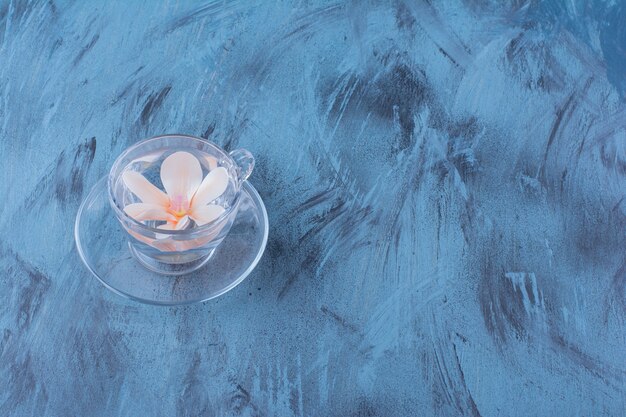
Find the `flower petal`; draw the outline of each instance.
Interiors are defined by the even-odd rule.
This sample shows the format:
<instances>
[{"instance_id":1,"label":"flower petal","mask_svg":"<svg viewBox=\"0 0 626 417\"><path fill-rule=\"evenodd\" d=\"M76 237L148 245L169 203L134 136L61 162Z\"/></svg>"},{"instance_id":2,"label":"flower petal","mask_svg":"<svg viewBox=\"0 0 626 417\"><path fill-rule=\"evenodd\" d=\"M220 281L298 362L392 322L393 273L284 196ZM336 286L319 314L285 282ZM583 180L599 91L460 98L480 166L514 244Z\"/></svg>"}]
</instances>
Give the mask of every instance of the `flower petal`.
<instances>
[{"instance_id":1,"label":"flower petal","mask_svg":"<svg viewBox=\"0 0 626 417\"><path fill-rule=\"evenodd\" d=\"M172 222L169 222L164 224L157 226L158 229L165 230L174 230L176 224ZM161 240L169 238L172 235L167 234L155 233L155 235L156 239Z\"/></svg>"},{"instance_id":2,"label":"flower petal","mask_svg":"<svg viewBox=\"0 0 626 417\"><path fill-rule=\"evenodd\" d=\"M181 230L185 228L189 225L190 221L189 216L184 216L176 222L177 221L168 221L168 223L163 224L157 227L158 229L167 230Z\"/></svg>"},{"instance_id":3,"label":"flower petal","mask_svg":"<svg viewBox=\"0 0 626 417\"><path fill-rule=\"evenodd\" d=\"M186 201L190 201L202 181L202 169L200 163L196 157L190 153L181 151L174 153L166 158L162 163L160 173L163 185L170 199L185 197Z\"/></svg>"},{"instance_id":4,"label":"flower petal","mask_svg":"<svg viewBox=\"0 0 626 417\"><path fill-rule=\"evenodd\" d=\"M134 194L144 203L155 204L167 207L169 204L169 198L165 193L148 181L143 175L138 172L129 170L124 172L122 175L122 179L127 188Z\"/></svg>"},{"instance_id":5,"label":"flower petal","mask_svg":"<svg viewBox=\"0 0 626 417\"><path fill-rule=\"evenodd\" d=\"M177 224L172 222L168 222L157 226L158 229L165 230L175 230L176 225ZM168 235L164 235L162 236L166 236Z\"/></svg>"},{"instance_id":6,"label":"flower petal","mask_svg":"<svg viewBox=\"0 0 626 417\"><path fill-rule=\"evenodd\" d=\"M180 219L179 219L174 228L174 230L180 230L184 229L190 224L190 220L189 216L185 216Z\"/></svg>"},{"instance_id":7,"label":"flower petal","mask_svg":"<svg viewBox=\"0 0 626 417\"><path fill-rule=\"evenodd\" d=\"M218 166L218 160L214 156L208 155L206 157L205 155L205 160L208 165L209 170L213 170L217 168Z\"/></svg>"},{"instance_id":8,"label":"flower petal","mask_svg":"<svg viewBox=\"0 0 626 417\"><path fill-rule=\"evenodd\" d=\"M181 230L185 228L190 224L190 220L189 216L184 216L176 222L168 222L164 224L157 226L158 229L165 230ZM157 239L164 239L171 236L171 235L157 233L156 236Z\"/></svg>"},{"instance_id":9,"label":"flower petal","mask_svg":"<svg viewBox=\"0 0 626 417\"><path fill-rule=\"evenodd\" d=\"M192 210L194 206L199 207L204 206L216 199L224 193L228 186L229 178L227 170L223 167L219 167L209 172L198 188L191 202Z\"/></svg>"},{"instance_id":10,"label":"flower petal","mask_svg":"<svg viewBox=\"0 0 626 417\"><path fill-rule=\"evenodd\" d=\"M218 218L225 210L224 208L218 205L204 205L206 206L195 207L192 209L189 215L199 226L206 224Z\"/></svg>"},{"instance_id":11,"label":"flower petal","mask_svg":"<svg viewBox=\"0 0 626 417\"><path fill-rule=\"evenodd\" d=\"M138 221L155 220L168 221L172 221L176 220L176 217L168 213L165 208L159 205L154 204L138 203L130 204L124 207L124 211L131 217Z\"/></svg>"}]
</instances>

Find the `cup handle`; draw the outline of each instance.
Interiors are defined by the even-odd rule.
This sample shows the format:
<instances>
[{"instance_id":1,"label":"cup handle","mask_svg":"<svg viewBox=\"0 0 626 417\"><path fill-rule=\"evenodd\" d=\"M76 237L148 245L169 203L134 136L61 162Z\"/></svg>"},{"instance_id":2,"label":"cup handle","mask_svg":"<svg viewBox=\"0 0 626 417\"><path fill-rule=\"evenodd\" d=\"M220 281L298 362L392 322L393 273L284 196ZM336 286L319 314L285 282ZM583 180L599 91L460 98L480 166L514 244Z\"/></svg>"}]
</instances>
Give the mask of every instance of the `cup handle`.
<instances>
[{"instance_id":1,"label":"cup handle","mask_svg":"<svg viewBox=\"0 0 626 417\"><path fill-rule=\"evenodd\" d=\"M250 152L245 149L242 148L231 151L229 154L230 156L238 167L239 182L242 183L250 176L254 168L255 162L254 158Z\"/></svg>"}]
</instances>

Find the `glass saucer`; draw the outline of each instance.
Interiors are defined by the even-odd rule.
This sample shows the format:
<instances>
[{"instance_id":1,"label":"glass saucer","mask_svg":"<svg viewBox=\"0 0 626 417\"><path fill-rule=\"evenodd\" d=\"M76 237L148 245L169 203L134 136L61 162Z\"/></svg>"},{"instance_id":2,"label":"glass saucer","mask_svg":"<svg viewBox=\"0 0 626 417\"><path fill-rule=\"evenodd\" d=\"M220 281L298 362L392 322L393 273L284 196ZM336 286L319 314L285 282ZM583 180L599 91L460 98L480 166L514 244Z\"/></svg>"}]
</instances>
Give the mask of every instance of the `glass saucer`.
<instances>
[{"instance_id":1,"label":"glass saucer","mask_svg":"<svg viewBox=\"0 0 626 417\"><path fill-rule=\"evenodd\" d=\"M116 293L131 299L149 304L168 305L190 304L205 301L226 293L244 280L258 263L264 251L268 236L268 218L264 203L255 189L247 182L243 183L240 206L236 219L228 235L218 247L204 266L188 274L176 276L162 275L149 270L140 264L130 251L126 234L120 226L109 204L107 186L107 176L97 182L79 208L75 224L75 240L80 257L89 270L109 289Z\"/></svg>"}]
</instances>

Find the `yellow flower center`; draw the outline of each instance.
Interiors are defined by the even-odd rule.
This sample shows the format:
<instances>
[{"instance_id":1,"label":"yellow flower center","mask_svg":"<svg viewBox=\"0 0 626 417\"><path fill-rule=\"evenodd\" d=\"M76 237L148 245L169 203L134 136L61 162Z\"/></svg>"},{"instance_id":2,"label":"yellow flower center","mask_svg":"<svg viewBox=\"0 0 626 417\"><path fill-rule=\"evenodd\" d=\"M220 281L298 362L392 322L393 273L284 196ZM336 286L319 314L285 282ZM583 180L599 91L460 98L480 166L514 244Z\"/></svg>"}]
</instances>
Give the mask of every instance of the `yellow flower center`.
<instances>
[{"instance_id":1,"label":"yellow flower center","mask_svg":"<svg viewBox=\"0 0 626 417\"><path fill-rule=\"evenodd\" d=\"M179 218L183 217L188 213L189 207L189 202L186 196L182 196L178 195L180 196L176 196L170 200L170 206L168 211L172 214Z\"/></svg>"}]
</instances>

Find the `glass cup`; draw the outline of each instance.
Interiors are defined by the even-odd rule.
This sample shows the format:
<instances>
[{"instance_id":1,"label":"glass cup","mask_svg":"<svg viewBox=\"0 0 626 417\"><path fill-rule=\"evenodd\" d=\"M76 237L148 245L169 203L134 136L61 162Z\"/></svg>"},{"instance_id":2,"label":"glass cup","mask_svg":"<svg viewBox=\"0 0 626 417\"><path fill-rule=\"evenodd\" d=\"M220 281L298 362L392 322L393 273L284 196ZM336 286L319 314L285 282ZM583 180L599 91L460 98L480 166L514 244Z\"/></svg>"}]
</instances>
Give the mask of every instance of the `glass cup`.
<instances>
[{"instance_id":1,"label":"glass cup","mask_svg":"<svg viewBox=\"0 0 626 417\"><path fill-rule=\"evenodd\" d=\"M184 135L163 135L141 141L128 148L117 158L112 167L108 179L109 201L120 224L127 233L129 247L132 254L143 266L155 272L170 275L181 275L198 269L210 259L216 248L227 235L237 215L240 199L242 185L250 175L254 167L254 158L247 150L238 149L228 153L210 141L200 138ZM140 221L128 214L124 209L130 204L143 202L127 186L122 176L129 171L138 172L158 189L164 189L159 176L162 162L175 152L186 152L196 157L202 169L202 177L219 167L225 168L229 182L224 192L211 203L222 207L223 211L218 217L207 223L202 225L191 222L189 226L180 230L163 229L165 221L151 220Z\"/></svg>"}]
</instances>

